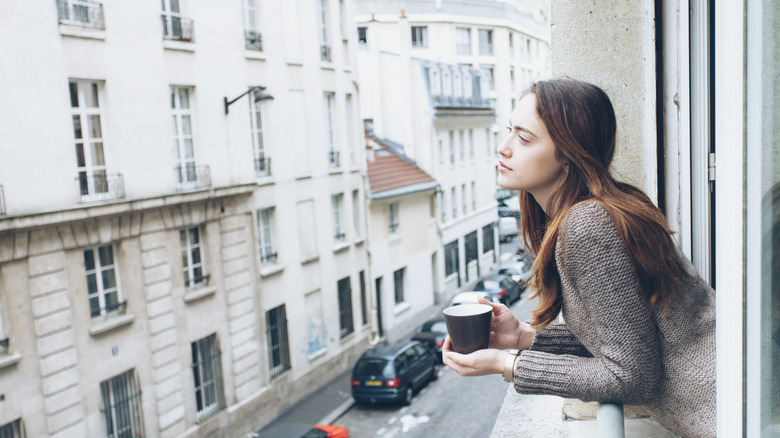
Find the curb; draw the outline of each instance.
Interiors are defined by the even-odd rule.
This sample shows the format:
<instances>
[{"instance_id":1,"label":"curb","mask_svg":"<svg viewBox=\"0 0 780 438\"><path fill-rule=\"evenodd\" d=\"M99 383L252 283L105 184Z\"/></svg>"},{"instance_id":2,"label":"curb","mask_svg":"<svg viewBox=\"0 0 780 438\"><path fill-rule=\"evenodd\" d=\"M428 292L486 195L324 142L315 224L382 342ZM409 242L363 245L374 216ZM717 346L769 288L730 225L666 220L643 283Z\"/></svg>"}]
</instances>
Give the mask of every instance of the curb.
<instances>
[{"instance_id":1,"label":"curb","mask_svg":"<svg viewBox=\"0 0 780 438\"><path fill-rule=\"evenodd\" d=\"M350 396L349 398L331 412L316 423L316 424L329 425L336 420L353 407L355 403L354 399Z\"/></svg>"}]
</instances>

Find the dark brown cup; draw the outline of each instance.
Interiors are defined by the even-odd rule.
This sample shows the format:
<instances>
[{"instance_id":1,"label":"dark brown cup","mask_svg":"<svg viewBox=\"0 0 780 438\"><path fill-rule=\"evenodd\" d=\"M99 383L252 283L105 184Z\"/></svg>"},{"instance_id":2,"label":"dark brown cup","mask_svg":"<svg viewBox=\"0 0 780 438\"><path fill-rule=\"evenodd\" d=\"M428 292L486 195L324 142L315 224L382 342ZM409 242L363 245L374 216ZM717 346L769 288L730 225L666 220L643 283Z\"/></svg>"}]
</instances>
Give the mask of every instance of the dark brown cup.
<instances>
[{"instance_id":1,"label":"dark brown cup","mask_svg":"<svg viewBox=\"0 0 780 438\"><path fill-rule=\"evenodd\" d=\"M452 348L455 352L463 354L468 354L478 350L488 348L489 342L492 319L492 307L485 304L465 304L447 308L443 310L445 321L452 344Z\"/></svg>"}]
</instances>

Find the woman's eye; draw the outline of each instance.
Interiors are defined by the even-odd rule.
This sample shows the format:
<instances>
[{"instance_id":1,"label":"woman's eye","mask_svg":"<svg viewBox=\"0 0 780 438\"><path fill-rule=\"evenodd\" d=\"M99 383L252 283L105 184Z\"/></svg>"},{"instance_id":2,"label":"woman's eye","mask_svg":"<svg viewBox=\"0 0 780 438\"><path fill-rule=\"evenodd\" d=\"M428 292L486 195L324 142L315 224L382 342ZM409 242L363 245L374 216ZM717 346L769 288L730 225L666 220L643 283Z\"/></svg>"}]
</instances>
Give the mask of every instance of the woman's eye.
<instances>
[{"instance_id":1,"label":"woman's eye","mask_svg":"<svg viewBox=\"0 0 780 438\"><path fill-rule=\"evenodd\" d=\"M518 138L525 143L527 143L530 141L522 135L518 134Z\"/></svg>"}]
</instances>

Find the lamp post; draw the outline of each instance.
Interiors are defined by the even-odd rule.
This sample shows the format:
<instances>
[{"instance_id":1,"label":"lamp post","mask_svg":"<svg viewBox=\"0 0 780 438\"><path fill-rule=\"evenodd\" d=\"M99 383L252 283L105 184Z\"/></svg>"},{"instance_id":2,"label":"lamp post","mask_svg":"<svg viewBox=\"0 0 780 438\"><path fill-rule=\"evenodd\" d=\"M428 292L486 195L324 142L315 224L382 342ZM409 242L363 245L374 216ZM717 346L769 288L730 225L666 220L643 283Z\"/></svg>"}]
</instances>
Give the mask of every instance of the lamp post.
<instances>
[{"instance_id":1,"label":"lamp post","mask_svg":"<svg viewBox=\"0 0 780 438\"><path fill-rule=\"evenodd\" d=\"M259 102L265 100L271 100L275 98L266 91L266 87L262 86L252 86L246 91L234 99L230 100L226 97L224 97L224 107L226 116L229 112L229 106L234 103L242 97L252 92L255 92L255 96L254 101Z\"/></svg>"}]
</instances>

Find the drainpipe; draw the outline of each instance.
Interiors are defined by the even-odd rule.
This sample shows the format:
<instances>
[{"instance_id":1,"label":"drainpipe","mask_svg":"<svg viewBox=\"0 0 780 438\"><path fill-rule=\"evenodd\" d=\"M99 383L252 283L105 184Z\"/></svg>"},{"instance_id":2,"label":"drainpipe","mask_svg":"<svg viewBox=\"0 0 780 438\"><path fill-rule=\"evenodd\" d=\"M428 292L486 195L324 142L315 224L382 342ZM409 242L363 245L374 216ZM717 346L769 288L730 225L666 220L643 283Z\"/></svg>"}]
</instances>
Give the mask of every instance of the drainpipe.
<instances>
[{"instance_id":1,"label":"drainpipe","mask_svg":"<svg viewBox=\"0 0 780 438\"><path fill-rule=\"evenodd\" d=\"M597 431L596 436L603 438L625 438L624 416L623 411L623 405L615 403L600 403L597 410L597 416L596 420L597 426Z\"/></svg>"}]
</instances>

